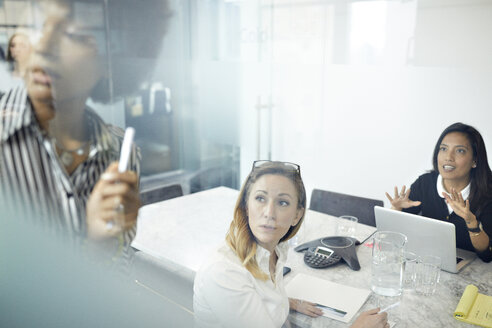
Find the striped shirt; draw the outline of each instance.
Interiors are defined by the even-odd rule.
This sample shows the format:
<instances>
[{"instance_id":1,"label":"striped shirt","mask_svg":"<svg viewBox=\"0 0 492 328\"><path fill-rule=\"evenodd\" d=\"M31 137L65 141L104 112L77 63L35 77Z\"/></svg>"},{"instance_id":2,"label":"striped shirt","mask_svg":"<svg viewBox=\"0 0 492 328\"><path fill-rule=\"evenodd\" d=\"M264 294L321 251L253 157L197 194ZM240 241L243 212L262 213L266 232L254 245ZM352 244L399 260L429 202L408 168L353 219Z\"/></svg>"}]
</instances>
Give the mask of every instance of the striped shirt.
<instances>
[{"instance_id":1,"label":"striped shirt","mask_svg":"<svg viewBox=\"0 0 492 328\"><path fill-rule=\"evenodd\" d=\"M88 158L69 175L60 161L52 140L39 126L25 88L20 86L3 95L0 101L0 204L22 217L35 219L34 223L44 227L65 239L76 240L85 239L87 232L85 217L86 203L97 181L111 162L118 160L123 136L123 129L106 125L94 111L88 108L85 111L92 133L92 142ZM127 261L131 254L130 244L136 233L136 226L123 233L123 256ZM138 149L134 146L128 168L140 174L139 165L140 157Z\"/></svg>"}]
</instances>

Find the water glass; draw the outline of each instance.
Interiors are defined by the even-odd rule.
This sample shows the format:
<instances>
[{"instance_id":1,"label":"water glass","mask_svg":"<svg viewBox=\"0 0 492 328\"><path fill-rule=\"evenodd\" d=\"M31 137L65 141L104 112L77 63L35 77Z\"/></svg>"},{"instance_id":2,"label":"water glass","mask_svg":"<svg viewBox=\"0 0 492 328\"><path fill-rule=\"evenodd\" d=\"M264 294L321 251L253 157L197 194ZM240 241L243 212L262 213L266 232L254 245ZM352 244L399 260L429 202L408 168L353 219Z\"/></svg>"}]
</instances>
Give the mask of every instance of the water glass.
<instances>
[{"instance_id":1,"label":"water glass","mask_svg":"<svg viewBox=\"0 0 492 328\"><path fill-rule=\"evenodd\" d=\"M416 275L417 271L418 257L415 253L407 251L403 251L403 264L404 268L403 281L403 289L414 289L415 287Z\"/></svg>"},{"instance_id":2,"label":"water glass","mask_svg":"<svg viewBox=\"0 0 492 328\"><path fill-rule=\"evenodd\" d=\"M342 236L355 237L356 227L358 221L357 217L346 215L342 215L344 216L340 216L337 222L336 235L338 236Z\"/></svg>"},{"instance_id":3,"label":"water glass","mask_svg":"<svg viewBox=\"0 0 492 328\"><path fill-rule=\"evenodd\" d=\"M288 240L288 243L291 248L294 248L301 244L301 240L303 240L304 229L304 225L301 225L299 229L296 234L292 238Z\"/></svg>"},{"instance_id":4,"label":"water glass","mask_svg":"<svg viewBox=\"0 0 492 328\"><path fill-rule=\"evenodd\" d=\"M415 288L417 293L425 296L429 296L434 294L437 288L437 285L439 281L441 266L441 258L437 256L430 255L426 255L420 257L418 261L416 279L416 286Z\"/></svg>"},{"instance_id":5,"label":"water glass","mask_svg":"<svg viewBox=\"0 0 492 328\"><path fill-rule=\"evenodd\" d=\"M299 244L299 237L296 233L296 235L289 239L288 242L289 246L292 248L294 248L298 246Z\"/></svg>"}]
</instances>

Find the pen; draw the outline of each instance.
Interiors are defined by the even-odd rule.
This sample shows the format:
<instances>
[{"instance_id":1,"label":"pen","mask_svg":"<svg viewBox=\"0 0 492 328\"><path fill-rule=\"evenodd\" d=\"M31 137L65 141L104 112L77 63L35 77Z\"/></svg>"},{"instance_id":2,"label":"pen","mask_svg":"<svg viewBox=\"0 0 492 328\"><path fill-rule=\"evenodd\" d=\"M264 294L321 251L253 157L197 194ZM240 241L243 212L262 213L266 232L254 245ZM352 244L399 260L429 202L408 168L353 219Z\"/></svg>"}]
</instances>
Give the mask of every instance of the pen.
<instances>
[{"instance_id":1,"label":"pen","mask_svg":"<svg viewBox=\"0 0 492 328\"><path fill-rule=\"evenodd\" d=\"M317 303L316 302L316 306L322 308L322 309L326 309L332 312L336 315L339 316L343 317L344 316L348 313L347 312L337 309L327 306Z\"/></svg>"},{"instance_id":2,"label":"pen","mask_svg":"<svg viewBox=\"0 0 492 328\"><path fill-rule=\"evenodd\" d=\"M118 168L118 172L122 173L122 172L126 172L131 153L131 149L135 133L135 129L131 127L127 127L125 131L124 137L121 148Z\"/></svg>"},{"instance_id":3,"label":"pen","mask_svg":"<svg viewBox=\"0 0 492 328\"><path fill-rule=\"evenodd\" d=\"M134 137L135 133L135 129L131 127L127 127L125 131L120 153L120 157L118 165L118 172L122 173L127 170L129 161L131 156L131 150ZM124 213L124 206L120 202L115 209L119 220L120 220ZM106 230L112 230L115 224L114 220L106 221Z\"/></svg>"},{"instance_id":4,"label":"pen","mask_svg":"<svg viewBox=\"0 0 492 328\"><path fill-rule=\"evenodd\" d=\"M400 301L399 301L395 303L394 303L379 311L378 314L385 312L393 308L398 306L400 303Z\"/></svg>"}]
</instances>

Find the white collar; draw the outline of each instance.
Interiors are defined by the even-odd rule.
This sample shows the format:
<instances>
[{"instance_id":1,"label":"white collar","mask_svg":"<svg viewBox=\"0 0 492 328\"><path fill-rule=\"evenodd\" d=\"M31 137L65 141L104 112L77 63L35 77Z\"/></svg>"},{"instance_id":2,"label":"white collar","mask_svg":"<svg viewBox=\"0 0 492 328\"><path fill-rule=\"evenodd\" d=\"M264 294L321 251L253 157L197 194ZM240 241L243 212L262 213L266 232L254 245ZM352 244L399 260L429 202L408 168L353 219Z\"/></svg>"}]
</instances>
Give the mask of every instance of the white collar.
<instances>
[{"instance_id":1,"label":"white collar","mask_svg":"<svg viewBox=\"0 0 492 328\"><path fill-rule=\"evenodd\" d=\"M269 269L269 263L271 252L267 250L258 244L257 245L256 256L256 260L261 270L269 275L270 270ZM288 242L280 242L276 247L274 251L276 252L278 258L277 261L277 269L280 263L282 267L287 258L288 249L289 247Z\"/></svg>"},{"instance_id":2,"label":"white collar","mask_svg":"<svg viewBox=\"0 0 492 328\"><path fill-rule=\"evenodd\" d=\"M443 192L449 195L450 195L444 188L442 177L439 173L437 179L436 186L438 195L442 198L444 198L443 193ZM468 185L462 190L461 189L461 194L463 198L463 200L467 200L469 196L470 192L471 184L471 180ZM449 214L451 214L453 211L450 205L448 203L447 205Z\"/></svg>"}]
</instances>

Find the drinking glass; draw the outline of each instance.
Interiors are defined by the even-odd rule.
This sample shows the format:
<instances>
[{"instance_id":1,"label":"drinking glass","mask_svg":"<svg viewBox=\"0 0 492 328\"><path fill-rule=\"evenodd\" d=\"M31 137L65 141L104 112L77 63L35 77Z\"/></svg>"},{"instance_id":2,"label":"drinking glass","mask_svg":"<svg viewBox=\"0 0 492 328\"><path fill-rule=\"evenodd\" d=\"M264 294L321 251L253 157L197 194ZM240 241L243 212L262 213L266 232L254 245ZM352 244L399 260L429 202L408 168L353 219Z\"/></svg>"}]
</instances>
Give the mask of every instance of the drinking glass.
<instances>
[{"instance_id":1,"label":"drinking glass","mask_svg":"<svg viewBox=\"0 0 492 328\"><path fill-rule=\"evenodd\" d=\"M342 236L355 237L356 227L358 221L357 217L346 215L342 215L344 216L340 216L337 222L336 235L338 236Z\"/></svg>"},{"instance_id":2,"label":"drinking glass","mask_svg":"<svg viewBox=\"0 0 492 328\"><path fill-rule=\"evenodd\" d=\"M290 239L288 241L289 246L292 248L294 248L300 244L303 239L304 229L304 225L301 225L296 235L295 235Z\"/></svg>"},{"instance_id":3,"label":"drinking glass","mask_svg":"<svg viewBox=\"0 0 492 328\"><path fill-rule=\"evenodd\" d=\"M418 260L418 256L415 253L407 251L403 251L403 263L404 267L403 282L403 288L406 289L414 289L415 287L416 276Z\"/></svg>"},{"instance_id":4,"label":"drinking glass","mask_svg":"<svg viewBox=\"0 0 492 328\"><path fill-rule=\"evenodd\" d=\"M418 261L416 279L416 286L415 288L417 293L422 295L427 296L433 295L436 291L440 275L441 265L441 258L437 256L430 255L420 256Z\"/></svg>"}]
</instances>

